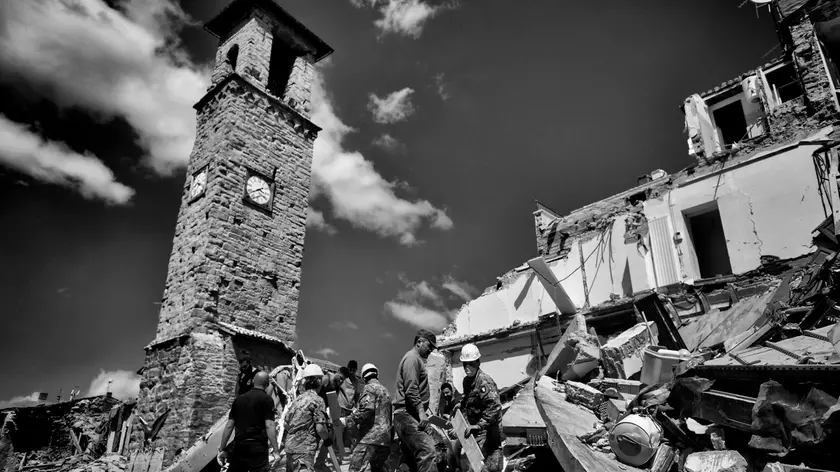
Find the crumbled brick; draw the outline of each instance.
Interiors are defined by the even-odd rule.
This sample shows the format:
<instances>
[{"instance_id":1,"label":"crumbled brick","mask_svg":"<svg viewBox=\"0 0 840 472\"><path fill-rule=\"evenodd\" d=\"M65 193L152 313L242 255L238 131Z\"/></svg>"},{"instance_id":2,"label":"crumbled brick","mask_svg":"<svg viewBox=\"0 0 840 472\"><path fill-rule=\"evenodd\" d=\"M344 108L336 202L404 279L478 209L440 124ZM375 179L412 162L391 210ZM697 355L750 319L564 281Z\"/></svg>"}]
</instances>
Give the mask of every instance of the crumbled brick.
<instances>
[{"instance_id":1,"label":"crumbled brick","mask_svg":"<svg viewBox=\"0 0 840 472\"><path fill-rule=\"evenodd\" d=\"M643 363L642 358L642 351L646 346L657 343L657 329L654 322L647 322L648 326L655 339L651 342L649 331L643 322L638 324L608 341L601 349L601 360L605 376L613 378L626 379L641 372Z\"/></svg>"},{"instance_id":2,"label":"crumbled brick","mask_svg":"<svg viewBox=\"0 0 840 472\"><path fill-rule=\"evenodd\" d=\"M597 410L598 408L605 400L603 393L594 388L582 383L571 381L565 382L565 389L566 401L583 406L592 410Z\"/></svg>"}]
</instances>

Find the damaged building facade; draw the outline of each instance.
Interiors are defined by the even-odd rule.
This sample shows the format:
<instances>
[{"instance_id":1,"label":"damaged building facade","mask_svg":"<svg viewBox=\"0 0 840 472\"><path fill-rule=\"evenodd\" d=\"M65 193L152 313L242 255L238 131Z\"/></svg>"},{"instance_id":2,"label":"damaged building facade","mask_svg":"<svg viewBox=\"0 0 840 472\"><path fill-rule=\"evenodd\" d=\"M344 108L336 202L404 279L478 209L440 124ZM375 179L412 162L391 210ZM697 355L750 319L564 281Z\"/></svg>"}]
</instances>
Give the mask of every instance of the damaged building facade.
<instances>
[{"instance_id":1,"label":"damaged building facade","mask_svg":"<svg viewBox=\"0 0 840 472\"><path fill-rule=\"evenodd\" d=\"M440 341L440 350L431 361L435 385L447 380L459 387L464 375L457 358L462 345L475 342L482 351L482 368L494 378L502 391L515 387L544 369L551 353L575 313L584 315L590 333L597 337L594 355L621 347L630 340L614 338L643 320L644 310L640 302L651 294L662 301L681 332L686 349L693 352L758 329L773 306L800 280L803 269L819 261L819 239L836 241L835 224L840 206L837 184L840 104L840 7L836 1L773 1L770 6L784 54L780 58L726 82L705 93L690 95L681 106L687 133L687 153L695 161L675 174L659 170L639 178L635 187L564 215L538 203L534 216L537 257L504 274L480 296L462 307ZM619 376L639 378L640 361Z\"/></svg>"}]
</instances>

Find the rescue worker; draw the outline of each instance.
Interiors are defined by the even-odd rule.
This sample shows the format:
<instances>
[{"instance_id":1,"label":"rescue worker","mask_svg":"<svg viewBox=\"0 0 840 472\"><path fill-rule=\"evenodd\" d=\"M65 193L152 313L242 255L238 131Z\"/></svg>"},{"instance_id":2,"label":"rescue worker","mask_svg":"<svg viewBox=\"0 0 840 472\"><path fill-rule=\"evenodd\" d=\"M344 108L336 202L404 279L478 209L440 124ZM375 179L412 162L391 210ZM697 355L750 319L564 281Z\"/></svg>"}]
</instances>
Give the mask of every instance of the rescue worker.
<instances>
[{"instance_id":1,"label":"rescue worker","mask_svg":"<svg viewBox=\"0 0 840 472\"><path fill-rule=\"evenodd\" d=\"M273 448L276 454L279 450L277 442L274 401L264 392L270 382L267 372L258 371L253 379L253 388L244 394L238 396L233 402L226 425L223 431L217 460L221 466L228 460L227 446L231 433L235 432L230 460L229 472L268 472L270 465L269 442Z\"/></svg>"},{"instance_id":2,"label":"rescue worker","mask_svg":"<svg viewBox=\"0 0 840 472\"><path fill-rule=\"evenodd\" d=\"M260 370L252 365L252 358L248 350L242 350L239 361L240 365L240 371L238 379L238 390L237 395L242 395L253 389L253 380L256 374Z\"/></svg>"},{"instance_id":3,"label":"rescue worker","mask_svg":"<svg viewBox=\"0 0 840 472\"><path fill-rule=\"evenodd\" d=\"M445 419L449 420L454 413L455 410L459 408L462 400L461 394L454 389L452 385L446 382L441 385L441 392L438 410L438 414L442 416Z\"/></svg>"},{"instance_id":4,"label":"rescue worker","mask_svg":"<svg viewBox=\"0 0 840 472\"><path fill-rule=\"evenodd\" d=\"M501 472L503 464L502 440L500 424L502 419L501 404L496 384L490 376L480 369L480 352L476 344L466 344L461 351L460 358L466 375L463 381L463 395L461 410L470 426L465 432L465 437L474 436L485 458L483 472Z\"/></svg>"},{"instance_id":5,"label":"rescue worker","mask_svg":"<svg viewBox=\"0 0 840 472\"><path fill-rule=\"evenodd\" d=\"M303 369L303 392L294 399L288 409L285 419L284 441L286 457L286 472L315 471L315 456L323 443L328 443L331 436L331 426L326 413L326 407L323 400L318 394L322 387L323 371L317 364L310 364Z\"/></svg>"},{"instance_id":6,"label":"rescue worker","mask_svg":"<svg viewBox=\"0 0 840 472\"><path fill-rule=\"evenodd\" d=\"M362 378L365 383L363 391L359 400L359 406L346 419L342 417L342 423L349 425L354 424L358 429L360 438L351 455L349 468L350 472L359 472L369 464L371 472L386 472L385 465L389 456L392 436L392 404L389 392L378 380L378 370L375 365L368 363L362 368Z\"/></svg>"},{"instance_id":7,"label":"rescue worker","mask_svg":"<svg viewBox=\"0 0 840 472\"><path fill-rule=\"evenodd\" d=\"M396 396L393 403L394 411L394 429L401 443L403 457L412 472L436 472L436 452L433 440L429 434L425 431L428 425L429 389L426 368L426 361L429 355L436 347L436 336L428 330L422 329L415 335L413 348L404 355L398 366L396 385Z\"/></svg>"}]
</instances>

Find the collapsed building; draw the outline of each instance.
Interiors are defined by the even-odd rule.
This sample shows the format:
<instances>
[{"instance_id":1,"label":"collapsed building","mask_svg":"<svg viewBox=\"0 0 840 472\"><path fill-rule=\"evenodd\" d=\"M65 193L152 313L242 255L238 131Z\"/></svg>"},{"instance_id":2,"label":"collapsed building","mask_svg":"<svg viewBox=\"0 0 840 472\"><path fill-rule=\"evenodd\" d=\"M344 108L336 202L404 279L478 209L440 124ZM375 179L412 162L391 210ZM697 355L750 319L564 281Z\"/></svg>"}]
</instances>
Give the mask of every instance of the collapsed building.
<instances>
[{"instance_id":1,"label":"collapsed building","mask_svg":"<svg viewBox=\"0 0 840 472\"><path fill-rule=\"evenodd\" d=\"M563 215L538 202L535 214L536 256L501 276L483 294L462 307L444 332L429 364L433 392L446 380L460 389L464 374L457 357L462 345L476 343L482 351L482 368L497 381L506 410L503 422L507 453L549 444L565 470L619 470L613 465L578 450L594 420L615 421L649 383L661 380L659 376L645 378L646 364L662 364L657 350L673 353L684 375L697 375L721 390L723 414L712 414L709 404L695 417L743 431L759 424L751 414L756 399L768 391L794 391L806 384L827 396L822 404L835 408L840 368L835 336L834 260L838 247L840 200L837 181L840 140L840 3L828 1L777 0L769 3L784 53L781 57L732 79L704 93L692 94L681 105L687 133L687 152L695 161L675 174L657 170L639 178L635 187ZM566 431L550 421L545 403L562 412L568 402L590 407L594 412ZM580 409L572 409L557 417L573 425ZM718 470L704 463L685 470ZM763 385L771 377L782 386ZM649 467L669 471L661 462ZM613 401L602 393L612 388Z\"/></svg>"}]
</instances>

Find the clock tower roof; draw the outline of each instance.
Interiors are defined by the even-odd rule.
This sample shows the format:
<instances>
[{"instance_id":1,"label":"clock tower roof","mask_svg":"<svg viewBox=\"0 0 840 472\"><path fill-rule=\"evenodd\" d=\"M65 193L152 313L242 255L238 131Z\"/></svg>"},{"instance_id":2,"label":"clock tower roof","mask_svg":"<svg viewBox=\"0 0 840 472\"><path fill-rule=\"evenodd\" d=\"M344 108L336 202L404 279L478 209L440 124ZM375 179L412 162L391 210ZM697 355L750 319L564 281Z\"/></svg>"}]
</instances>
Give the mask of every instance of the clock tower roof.
<instances>
[{"instance_id":1,"label":"clock tower roof","mask_svg":"<svg viewBox=\"0 0 840 472\"><path fill-rule=\"evenodd\" d=\"M277 0L233 0L219 13L204 25L204 29L215 37L222 39L252 10L256 7L262 7L290 29L308 44L298 46L313 56L313 62L318 62L332 53L333 49L321 39L282 8Z\"/></svg>"}]
</instances>

